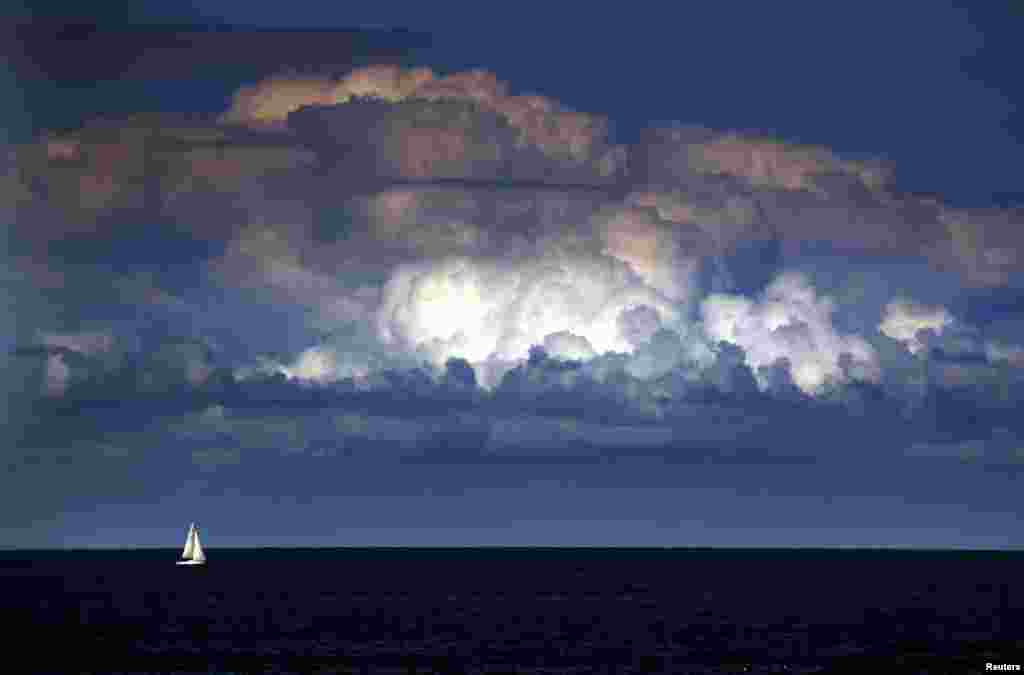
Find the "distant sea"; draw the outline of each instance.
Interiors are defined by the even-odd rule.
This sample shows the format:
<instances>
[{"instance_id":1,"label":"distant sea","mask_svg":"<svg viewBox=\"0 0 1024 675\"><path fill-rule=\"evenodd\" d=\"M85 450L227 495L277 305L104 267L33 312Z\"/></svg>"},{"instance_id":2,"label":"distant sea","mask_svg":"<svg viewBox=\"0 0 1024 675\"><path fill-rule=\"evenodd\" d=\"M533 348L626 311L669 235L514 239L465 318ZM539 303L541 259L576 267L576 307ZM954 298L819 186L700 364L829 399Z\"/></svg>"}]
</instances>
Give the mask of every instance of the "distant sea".
<instances>
[{"instance_id":1,"label":"distant sea","mask_svg":"<svg viewBox=\"0 0 1024 675\"><path fill-rule=\"evenodd\" d=\"M33 642L7 645L7 658L32 644L27 662L10 673L882 673L987 673L986 664L1024 664L1024 556L1023 552L766 549L220 549L208 547L206 567L175 566L180 550L0 551L0 577L6 626L32 627Z\"/></svg>"}]
</instances>

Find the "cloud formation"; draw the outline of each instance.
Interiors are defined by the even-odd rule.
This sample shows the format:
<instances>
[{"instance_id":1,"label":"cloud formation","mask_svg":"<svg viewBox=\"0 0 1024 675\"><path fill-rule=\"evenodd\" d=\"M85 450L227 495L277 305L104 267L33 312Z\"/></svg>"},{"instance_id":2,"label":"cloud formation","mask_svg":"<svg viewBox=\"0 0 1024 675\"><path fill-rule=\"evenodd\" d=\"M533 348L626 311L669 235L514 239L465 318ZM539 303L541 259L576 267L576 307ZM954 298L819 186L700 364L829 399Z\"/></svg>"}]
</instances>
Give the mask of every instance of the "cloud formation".
<instances>
[{"instance_id":1,"label":"cloud formation","mask_svg":"<svg viewBox=\"0 0 1024 675\"><path fill-rule=\"evenodd\" d=\"M879 415L886 404L919 416L959 387L1008 403L1016 400L1024 335L990 333L953 320L954 296L920 302L885 265L908 259L926 260L954 286L1008 286L1021 262L1017 211L952 209L937 200L896 193L890 166L752 134L677 125L651 130L628 148L612 145L604 118L571 111L547 97L514 95L492 74L477 70L443 77L428 70L382 66L355 70L343 78L277 77L239 90L219 123L140 116L47 136L10 152L1 185L19 253L9 264L61 310L37 319L37 381L52 406L144 394L200 409L243 409L245 405L362 406L361 443L378 431L403 447L450 443L537 446L537 438L517 428L540 416L561 420L536 427L579 447L602 445L601 433L570 420L615 427L623 444L653 423L649 444L723 443L736 433L758 445L735 413L747 406L794 418L825 405ZM841 254L860 273L885 277L884 291L861 299L803 270L806 255ZM407 412L476 410L472 434L457 436L458 426L381 422L393 401L410 401ZM209 466L234 455L212 437L194 451Z\"/></svg>"},{"instance_id":2,"label":"cloud formation","mask_svg":"<svg viewBox=\"0 0 1024 675\"><path fill-rule=\"evenodd\" d=\"M512 361L524 359L531 346L543 344L550 335L555 344L566 346L565 332L585 341L576 345L593 353L633 351L633 343L619 321L623 313L643 307L668 324L678 319L678 310L671 300L646 284L626 263L613 257L574 252L556 247L543 255L511 261L456 258L399 266L385 287L377 324L382 341L422 352L432 361L439 364L456 355L477 364L489 360Z\"/></svg>"},{"instance_id":3,"label":"cloud formation","mask_svg":"<svg viewBox=\"0 0 1024 675\"><path fill-rule=\"evenodd\" d=\"M860 336L839 334L832 324L833 301L827 297L819 297L805 278L798 274L783 274L774 280L757 300L722 294L712 294L702 302L701 311L705 330L712 340L730 342L743 348L749 365L758 372L762 386L768 386L768 376L760 373L760 369L770 367L782 360L788 361L793 381L807 394L815 394L828 382L842 383L850 379L875 380L879 374L878 359L871 345ZM843 355L849 356L849 367L843 368Z\"/></svg>"},{"instance_id":4,"label":"cloud formation","mask_svg":"<svg viewBox=\"0 0 1024 675\"><path fill-rule=\"evenodd\" d=\"M546 157L567 165L592 164L598 175L608 176L616 172L624 158L622 150L607 146L608 122L597 116L571 111L550 98L534 95L509 95L507 85L485 70L474 70L441 77L428 68L405 69L393 66L372 66L355 70L339 80L320 78L271 78L235 92L231 107L222 118L224 122L260 126L316 126L326 107L333 112L327 119L335 132L328 135L347 144L370 131L370 143L388 148L384 155L399 163L391 169L399 175L417 177L436 175L448 165L448 175L470 175L482 169L472 164L503 163L505 155L526 146L537 148ZM364 99L386 102L387 106L367 104L346 108L346 104ZM319 107L295 118L290 117L304 107Z\"/></svg>"},{"instance_id":5,"label":"cloud formation","mask_svg":"<svg viewBox=\"0 0 1024 675\"><path fill-rule=\"evenodd\" d=\"M917 354L926 346L917 336L918 332L924 330L932 330L939 336L949 326L953 324L953 318L945 308L924 306L902 298L891 301L886 305L883 319L878 328L881 333L906 344L911 353Z\"/></svg>"}]
</instances>

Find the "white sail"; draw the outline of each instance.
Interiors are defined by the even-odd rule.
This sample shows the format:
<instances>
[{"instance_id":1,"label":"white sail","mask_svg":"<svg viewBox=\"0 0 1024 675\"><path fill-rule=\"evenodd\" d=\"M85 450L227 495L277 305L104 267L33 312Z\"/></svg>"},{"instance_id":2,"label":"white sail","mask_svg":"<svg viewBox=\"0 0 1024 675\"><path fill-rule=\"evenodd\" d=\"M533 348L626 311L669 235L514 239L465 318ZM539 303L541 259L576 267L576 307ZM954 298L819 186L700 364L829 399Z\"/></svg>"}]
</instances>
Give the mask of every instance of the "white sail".
<instances>
[{"instance_id":1,"label":"white sail","mask_svg":"<svg viewBox=\"0 0 1024 675\"><path fill-rule=\"evenodd\" d=\"M194 531L192 542L193 545L191 559L198 563L205 562L205 556L199 538L198 531Z\"/></svg>"},{"instance_id":2,"label":"white sail","mask_svg":"<svg viewBox=\"0 0 1024 675\"><path fill-rule=\"evenodd\" d=\"M190 526L185 546L182 555L182 560L178 561L177 565L198 565L205 564L206 558L199 540L198 531L193 522Z\"/></svg>"},{"instance_id":3,"label":"white sail","mask_svg":"<svg viewBox=\"0 0 1024 675\"><path fill-rule=\"evenodd\" d=\"M195 541L195 533L196 533L194 524L191 524L186 538L186 542L182 554L182 558L191 559L193 556Z\"/></svg>"}]
</instances>

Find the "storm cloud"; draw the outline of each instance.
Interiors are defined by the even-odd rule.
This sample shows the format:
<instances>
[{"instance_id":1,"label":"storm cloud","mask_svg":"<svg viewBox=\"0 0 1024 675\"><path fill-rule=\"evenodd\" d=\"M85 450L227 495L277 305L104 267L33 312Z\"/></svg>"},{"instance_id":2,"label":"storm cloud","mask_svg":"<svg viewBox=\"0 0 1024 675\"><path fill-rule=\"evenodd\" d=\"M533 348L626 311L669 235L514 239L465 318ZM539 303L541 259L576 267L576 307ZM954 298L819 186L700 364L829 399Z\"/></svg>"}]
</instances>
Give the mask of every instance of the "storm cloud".
<instances>
[{"instance_id":1,"label":"storm cloud","mask_svg":"<svg viewBox=\"0 0 1024 675\"><path fill-rule=\"evenodd\" d=\"M99 463L121 461L118 449L171 438L205 475L242 472L272 456L396 456L406 463L597 462L656 455L677 462L815 462L824 442L835 455L862 453L999 465L1019 465L1019 422L1008 412L1022 400L1024 329L1006 324L970 323L956 315L977 288L1020 292L1023 219L1019 210L951 208L938 199L898 192L890 164L747 132L673 124L651 129L627 146L615 142L607 118L571 109L546 96L517 94L494 74L480 69L443 75L428 69L381 65L353 70L342 76L276 76L239 87L217 119L148 115L85 124L6 149L0 209L11 225L5 272L20 279L6 291L18 304L18 328L6 358L19 370L4 392L32 420L67 419L75 451ZM51 425L18 426L11 466L50 454L66 439ZM807 261L823 254L845 261L830 278ZM974 429L948 427L951 408L974 420Z\"/></svg>"}]
</instances>

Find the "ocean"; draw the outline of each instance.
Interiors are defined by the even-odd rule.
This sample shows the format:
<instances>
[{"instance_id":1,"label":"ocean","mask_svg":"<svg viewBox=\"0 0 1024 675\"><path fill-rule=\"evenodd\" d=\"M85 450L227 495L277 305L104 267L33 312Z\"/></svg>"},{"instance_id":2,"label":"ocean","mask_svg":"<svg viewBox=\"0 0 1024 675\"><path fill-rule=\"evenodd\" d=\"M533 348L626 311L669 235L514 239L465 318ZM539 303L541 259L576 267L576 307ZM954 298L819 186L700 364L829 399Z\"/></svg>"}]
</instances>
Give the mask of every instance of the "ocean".
<instances>
[{"instance_id":1,"label":"ocean","mask_svg":"<svg viewBox=\"0 0 1024 675\"><path fill-rule=\"evenodd\" d=\"M8 644L23 649L28 658L5 673L891 673L995 673L985 665L1024 665L1024 553L967 551L683 549L206 549L209 564L199 567L175 566L180 550L0 551L0 577L8 626L31 626L32 642Z\"/></svg>"}]
</instances>

